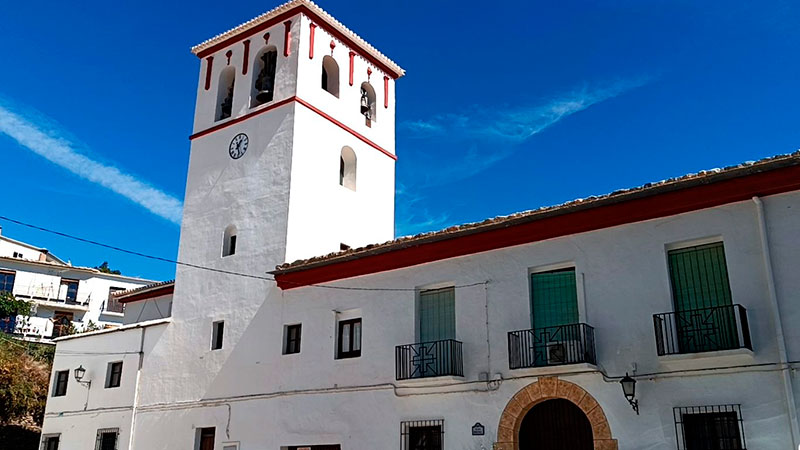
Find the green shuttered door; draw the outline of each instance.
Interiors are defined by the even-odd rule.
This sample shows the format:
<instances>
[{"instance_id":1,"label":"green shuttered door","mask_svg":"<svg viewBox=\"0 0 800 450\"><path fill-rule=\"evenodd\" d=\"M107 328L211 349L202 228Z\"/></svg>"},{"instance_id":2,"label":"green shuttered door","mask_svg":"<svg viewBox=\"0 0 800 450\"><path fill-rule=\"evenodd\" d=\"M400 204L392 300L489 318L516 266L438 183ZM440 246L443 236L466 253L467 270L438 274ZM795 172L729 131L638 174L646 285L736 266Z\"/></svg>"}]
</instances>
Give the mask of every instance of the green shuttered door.
<instances>
[{"instance_id":1,"label":"green shuttered door","mask_svg":"<svg viewBox=\"0 0 800 450\"><path fill-rule=\"evenodd\" d=\"M724 251L722 242L668 251L668 259L675 311L675 324L678 334L678 344L682 352L706 351L738 347L738 335L733 308L723 308L732 305L732 300Z\"/></svg>"},{"instance_id":2,"label":"green shuttered door","mask_svg":"<svg viewBox=\"0 0 800 450\"><path fill-rule=\"evenodd\" d=\"M578 323L577 291L576 286L576 277L574 268L531 274L531 304L533 328L537 329L547 327Z\"/></svg>"},{"instance_id":3,"label":"green shuttered door","mask_svg":"<svg viewBox=\"0 0 800 450\"><path fill-rule=\"evenodd\" d=\"M420 293L419 316L419 324L420 342L429 342L456 338L455 327L455 295L454 288L445 288L441 289L423 291Z\"/></svg>"}]
</instances>

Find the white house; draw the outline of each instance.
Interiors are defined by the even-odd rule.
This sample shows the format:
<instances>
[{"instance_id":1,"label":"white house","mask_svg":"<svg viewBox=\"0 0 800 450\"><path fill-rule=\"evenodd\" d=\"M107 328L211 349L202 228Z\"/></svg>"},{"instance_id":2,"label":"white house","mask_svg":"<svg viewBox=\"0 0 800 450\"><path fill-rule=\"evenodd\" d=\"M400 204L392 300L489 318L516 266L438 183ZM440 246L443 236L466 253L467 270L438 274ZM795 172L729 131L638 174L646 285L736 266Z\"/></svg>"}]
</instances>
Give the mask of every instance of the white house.
<instances>
[{"instance_id":1,"label":"white house","mask_svg":"<svg viewBox=\"0 0 800 450\"><path fill-rule=\"evenodd\" d=\"M308 0L294 0L193 48L201 63L179 254L174 293L157 286L119 296L151 306L128 307L123 328L58 339L50 398L43 428L42 448L246 450L489 449L791 449L800 445L797 418L799 387L795 370L800 359L800 278L795 275L800 262L800 153L692 175L560 205L393 240L395 82L404 70ZM152 305L172 305L170 318Z\"/></svg>"},{"instance_id":2,"label":"white house","mask_svg":"<svg viewBox=\"0 0 800 450\"><path fill-rule=\"evenodd\" d=\"M3 318L3 330L27 339L47 341L67 333L71 327L82 331L90 322L100 327L110 327L122 325L122 305L110 298L111 293L151 284L151 280L105 273L93 268L73 266L44 249L4 236L0 227L0 291L12 292L15 297L33 302L33 311L30 317Z\"/></svg>"}]
</instances>

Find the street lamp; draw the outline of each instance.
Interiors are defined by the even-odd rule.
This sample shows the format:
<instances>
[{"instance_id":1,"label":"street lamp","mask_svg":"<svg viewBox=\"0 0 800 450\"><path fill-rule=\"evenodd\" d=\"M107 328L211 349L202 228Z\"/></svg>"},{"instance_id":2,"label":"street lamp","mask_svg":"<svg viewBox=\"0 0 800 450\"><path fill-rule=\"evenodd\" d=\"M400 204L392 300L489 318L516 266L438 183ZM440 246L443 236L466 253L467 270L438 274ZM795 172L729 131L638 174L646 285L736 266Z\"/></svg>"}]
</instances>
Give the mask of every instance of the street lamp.
<instances>
[{"instance_id":1,"label":"street lamp","mask_svg":"<svg viewBox=\"0 0 800 450\"><path fill-rule=\"evenodd\" d=\"M87 381L82 381L85 375L86 371L86 370L81 364L78 368L74 369L74 377L77 382L83 384L87 384L87 388L91 384L91 380Z\"/></svg>"},{"instance_id":2,"label":"street lamp","mask_svg":"<svg viewBox=\"0 0 800 450\"><path fill-rule=\"evenodd\" d=\"M625 377L620 380L624 395L626 399L632 407L638 416L639 414L638 400L635 399L635 394L636 380L629 376L627 371Z\"/></svg>"}]
</instances>

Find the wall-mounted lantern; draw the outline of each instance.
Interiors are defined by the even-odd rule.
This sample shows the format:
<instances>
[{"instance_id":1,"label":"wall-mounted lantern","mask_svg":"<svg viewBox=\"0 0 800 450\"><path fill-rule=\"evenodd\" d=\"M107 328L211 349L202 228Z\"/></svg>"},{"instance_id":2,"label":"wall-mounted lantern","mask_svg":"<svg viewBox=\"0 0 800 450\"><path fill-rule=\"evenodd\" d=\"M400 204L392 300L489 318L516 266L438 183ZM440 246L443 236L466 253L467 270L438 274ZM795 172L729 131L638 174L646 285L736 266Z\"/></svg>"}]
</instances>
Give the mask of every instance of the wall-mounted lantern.
<instances>
[{"instance_id":1,"label":"wall-mounted lantern","mask_svg":"<svg viewBox=\"0 0 800 450\"><path fill-rule=\"evenodd\" d=\"M624 395L626 399L632 407L638 416L639 414L638 400L635 399L636 380L630 377L627 372L625 376L620 381Z\"/></svg>"},{"instance_id":2,"label":"wall-mounted lantern","mask_svg":"<svg viewBox=\"0 0 800 450\"><path fill-rule=\"evenodd\" d=\"M81 364L78 368L74 369L74 377L77 382L83 384L87 385L87 389L91 384L91 380L86 381L82 381L85 375L86 371L86 370Z\"/></svg>"}]
</instances>

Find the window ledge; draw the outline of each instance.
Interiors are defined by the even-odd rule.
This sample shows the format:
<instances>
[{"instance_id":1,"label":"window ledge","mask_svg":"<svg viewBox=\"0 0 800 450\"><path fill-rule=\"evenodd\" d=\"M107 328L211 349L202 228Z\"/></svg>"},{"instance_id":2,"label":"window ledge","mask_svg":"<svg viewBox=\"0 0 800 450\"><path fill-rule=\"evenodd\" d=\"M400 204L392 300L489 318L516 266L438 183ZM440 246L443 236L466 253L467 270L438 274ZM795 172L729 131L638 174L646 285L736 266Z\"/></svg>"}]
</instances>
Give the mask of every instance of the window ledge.
<instances>
[{"instance_id":1,"label":"window ledge","mask_svg":"<svg viewBox=\"0 0 800 450\"><path fill-rule=\"evenodd\" d=\"M421 386L425 385L436 386L446 385L454 383L463 383L465 378L462 376L445 375L441 376L433 377L413 378L395 381L398 385L413 386Z\"/></svg>"},{"instance_id":2,"label":"window ledge","mask_svg":"<svg viewBox=\"0 0 800 450\"><path fill-rule=\"evenodd\" d=\"M577 363L573 364L569 364L548 366L535 367L527 368L511 369L513 374L538 375L554 375L589 372L598 372L599 370L596 365L588 363Z\"/></svg>"},{"instance_id":3,"label":"window ledge","mask_svg":"<svg viewBox=\"0 0 800 450\"><path fill-rule=\"evenodd\" d=\"M735 349L718 351L669 355L659 356L658 359L660 364L667 368L675 370L687 370L712 367L723 367L732 365L752 363L754 356L754 352L746 348Z\"/></svg>"},{"instance_id":4,"label":"window ledge","mask_svg":"<svg viewBox=\"0 0 800 450\"><path fill-rule=\"evenodd\" d=\"M124 317L124 313L109 311L101 311L101 315L109 316L114 317L122 318Z\"/></svg>"}]
</instances>

